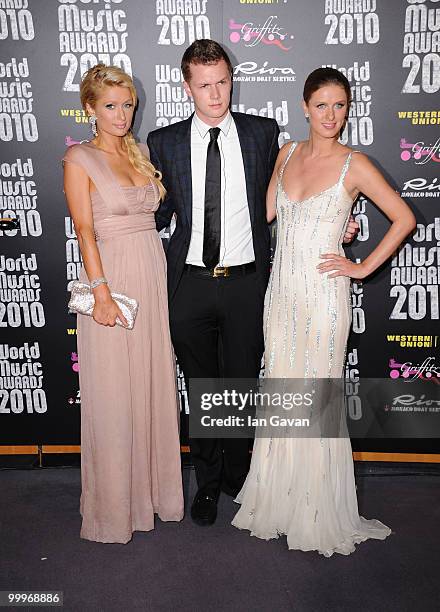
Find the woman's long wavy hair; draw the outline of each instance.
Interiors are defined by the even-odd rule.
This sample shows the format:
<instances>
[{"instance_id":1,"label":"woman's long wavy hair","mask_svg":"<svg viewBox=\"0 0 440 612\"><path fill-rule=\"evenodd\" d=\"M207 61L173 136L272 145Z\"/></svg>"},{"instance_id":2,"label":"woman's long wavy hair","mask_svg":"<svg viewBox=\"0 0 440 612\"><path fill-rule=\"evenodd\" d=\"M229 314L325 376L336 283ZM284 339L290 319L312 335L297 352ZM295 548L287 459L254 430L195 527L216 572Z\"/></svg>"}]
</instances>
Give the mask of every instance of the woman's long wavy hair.
<instances>
[{"instance_id":1,"label":"woman's long wavy hair","mask_svg":"<svg viewBox=\"0 0 440 612\"><path fill-rule=\"evenodd\" d=\"M105 87L119 86L128 88L131 94L134 106L137 104L137 94L131 77L120 68L116 66L107 66L103 63L99 63L91 68L84 74L80 87L80 98L83 109L86 110L87 103L93 108L98 100L101 90ZM165 197L166 191L161 181L162 175L147 158L138 147L130 129L123 138L123 143L125 146L128 156L130 162L137 171L148 178L155 183L159 191L161 200Z\"/></svg>"}]
</instances>

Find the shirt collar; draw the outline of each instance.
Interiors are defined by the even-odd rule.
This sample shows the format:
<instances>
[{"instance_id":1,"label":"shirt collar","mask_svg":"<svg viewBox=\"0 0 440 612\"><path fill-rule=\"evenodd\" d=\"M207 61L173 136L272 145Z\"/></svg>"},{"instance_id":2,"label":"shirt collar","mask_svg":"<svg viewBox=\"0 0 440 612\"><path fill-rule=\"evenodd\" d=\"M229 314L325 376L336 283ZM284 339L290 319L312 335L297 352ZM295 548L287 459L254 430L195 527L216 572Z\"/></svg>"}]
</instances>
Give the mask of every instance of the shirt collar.
<instances>
[{"instance_id":1,"label":"shirt collar","mask_svg":"<svg viewBox=\"0 0 440 612\"><path fill-rule=\"evenodd\" d=\"M197 113L194 113L192 123L196 128L201 138L205 138L212 126L207 124L198 117ZM232 121L232 115L228 110L228 113L217 127L220 129L224 136L228 136Z\"/></svg>"}]
</instances>

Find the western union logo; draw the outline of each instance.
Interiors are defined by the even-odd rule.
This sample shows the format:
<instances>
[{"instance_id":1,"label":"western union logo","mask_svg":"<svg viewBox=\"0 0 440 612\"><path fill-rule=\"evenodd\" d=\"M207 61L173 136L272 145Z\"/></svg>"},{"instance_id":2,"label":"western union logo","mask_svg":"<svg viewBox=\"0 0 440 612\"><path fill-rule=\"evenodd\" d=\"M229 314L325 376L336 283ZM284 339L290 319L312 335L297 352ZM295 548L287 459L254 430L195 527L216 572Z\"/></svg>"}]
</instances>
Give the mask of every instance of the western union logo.
<instances>
[{"instance_id":1,"label":"western union logo","mask_svg":"<svg viewBox=\"0 0 440 612\"><path fill-rule=\"evenodd\" d=\"M60 113L61 117L68 118L72 118L77 123L88 123L88 117L84 110L80 109L60 109Z\"/></svg>"},{"instance_id":2,"label":"western union logo","mask_svg":"<svg viewBox=\"0 0 440 612\"><path fill-rule=\"evenodd\" d=\"M77 333L77 329L75 328L67 328L67 334L70 335L76 335Z\"/></svg>"},{"instance_id":3,"label":"western union logo","mask_svg":"<svg viewBox=\"0 0 440 612\"><path fill-rule=\"evenodd\" d=\"M86 116L85 110L81 109L60 109L60 112L61 116L65 117Z\"/></svg>"},{"instance_id":4,"label":"western union logo","mask_svg":"<svg viewBox=\"0 0 440 612\"><path fill-rule=\"evenodd\" d=\"M399 119L405 119L410 120L411 124L416 125L433 125L440 124L440 111L431 110L433 111L398 111L398 115Z\"/></svg>"},{"instance_id":5,"label":"western union logo","mask_svg":"<svg viewBox=\"0 0 440 612\"><path fill-rule=\"evenodd\" d=\"M433 348L437 347L438 343L438 336L422 335L387 335L387 342L394 342L398 343L400 347L405 348Z\"/></svg>"}]
</instances>

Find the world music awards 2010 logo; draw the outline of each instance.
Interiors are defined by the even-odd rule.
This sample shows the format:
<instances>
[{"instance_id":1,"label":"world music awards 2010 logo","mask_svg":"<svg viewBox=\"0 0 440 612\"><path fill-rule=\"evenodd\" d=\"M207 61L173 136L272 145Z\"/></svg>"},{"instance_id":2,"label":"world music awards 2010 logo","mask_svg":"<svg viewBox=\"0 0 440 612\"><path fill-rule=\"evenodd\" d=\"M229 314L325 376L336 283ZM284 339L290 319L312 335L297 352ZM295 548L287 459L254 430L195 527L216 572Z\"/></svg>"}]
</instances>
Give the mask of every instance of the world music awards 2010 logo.
<instances>
[{"instance_id":1,"label":"world music awards 2010 logo","mask_svg":"<svg viewBox=\"0 0 440 612\"><path fill-rule=\"evenodd\" d=\"M252 21L248 21L243 23L238 23L232 18L228 20L229 36L230 43L237 44L241 42L248 47L254 47L261 44L269 46L275 46L285 52L290 51L294 35L287 32L285 28L280 24L276 15L272 15L267 18L263 24L259 23L257 24Z\"/></svg>"}]
</instances>

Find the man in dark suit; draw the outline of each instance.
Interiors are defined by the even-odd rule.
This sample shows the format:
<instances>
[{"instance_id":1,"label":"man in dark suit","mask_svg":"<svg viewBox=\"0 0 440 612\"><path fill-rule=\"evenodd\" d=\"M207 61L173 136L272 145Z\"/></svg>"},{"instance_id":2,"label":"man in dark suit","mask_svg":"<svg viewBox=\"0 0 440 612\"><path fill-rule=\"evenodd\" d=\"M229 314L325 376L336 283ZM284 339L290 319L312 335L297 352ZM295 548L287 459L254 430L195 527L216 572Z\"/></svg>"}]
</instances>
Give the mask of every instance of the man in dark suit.
<instances>
[{"instance_id":1,"label":"man in dark suit","mask_svg":"<svg viewBox=\"0 0 440 612\"><path fill-rule=\"evenodd\" d=\"M277 159L279 129L275 120L239 113L231 113L229 109L232 85L232 67L229 57L217 42L205 39L196 41L183 53L182 64L185 92L194 99L195 113L187 120L154 131L147 136L151 162L162 172L167 194L155 217L158 231L169 225L172 217L176 213L176 226L167 250L170 323L173 345L187 384L191 378L258 378L263 350L263 302L269 274L270 254L270 237L266 217L265 194ZM249 468L249 445L247 439L192 439L190 445L198 487L191 509L192 520L201 525L212 524L216 518L219 490L234 496L241 490Z\"/></svg>"},{"instance_id":2,"label":"man in dark suit","mask_svg":"<svg viewBox=\"0 0 440 612\"><path fill-rule=\"evenodd\" d=\"M258 378L263 350L263 301L269 274L270 238L266 220L265 195L278 152L279 127L274 120L229 111L232 82L232 66L228 56L219 44L210 40L197 40L187 49L182 60L185 91L194 99L195 114L186 120L154 131L148 137L151 161L161 171L168 194L155 216L158 230L169 225L172 217L176 213L176 226L167 250L171 334L176 354L187 382L192 378L241 377ZM216 517L216 504L220 490L235 496L243 485L249 466L249 444L247 439L190 439L190 446L199 489L190 513L197 524L212 524Z\"/></svg>"}]
</instances>

